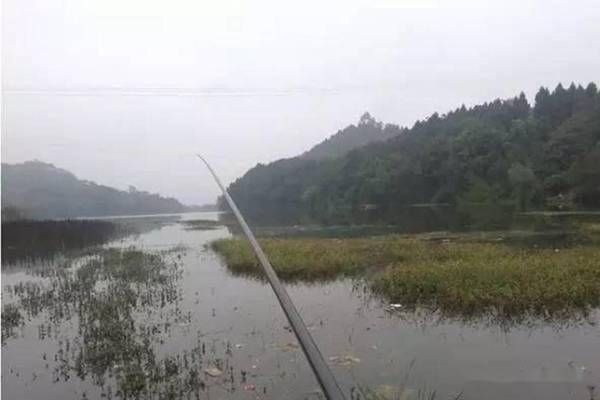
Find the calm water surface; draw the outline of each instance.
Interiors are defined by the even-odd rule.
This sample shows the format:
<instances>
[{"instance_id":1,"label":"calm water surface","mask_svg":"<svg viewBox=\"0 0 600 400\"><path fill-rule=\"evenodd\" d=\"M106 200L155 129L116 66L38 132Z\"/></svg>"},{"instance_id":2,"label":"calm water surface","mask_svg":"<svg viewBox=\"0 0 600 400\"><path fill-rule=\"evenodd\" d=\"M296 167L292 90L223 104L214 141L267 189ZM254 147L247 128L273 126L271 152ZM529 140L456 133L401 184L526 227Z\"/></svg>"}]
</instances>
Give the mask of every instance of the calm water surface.
<instances>
[{"instance_id":1,"label":"calm water surface","mask_svg":"<svg viewBox=\"0 0 600 400\"><path fill-rule=\"evenodd\" d=\"M600 322L600 313L594 313L588 321L566 326L535 321L527 326L500 327L482 320L467 324L390 310L389 305L369 295L359 281L339 280L334 282L288 285L289 292L322 351L349 397L360 398L360 391L373 391L398 398L415 398L419 392L436 392L438 398L453 398L462 392L462 399L590 399L592 390L600 398L600 330L595 323ZM176 299L150 311L136 310L134 326L157 326L145 344L158 362L173 356L179 364L176 374L187 377L195 367L194 389L178 393L175 397L192 398L289 399L320 398L317 384L270 288L263 282L230 274L219 258L206 245L209 241L231 235L226 228L207 230L187 230L181 223L170 221L144 233L109 243L107 247L127 248L131 246L150 252L170 251L164 256L177 262ZM97 369L93 363L77 367L78 357L87 344L82 338L82 323L77 316L61 318L44 311L25 319L24 325L16 328L12 336L5 339L2 348L2 398L7 399L50 399L119 398L119 387L114 378L121 367L108 361L108 369ZM13 268L2 265L2 305L18 302L18 296L10 289L20 282L46 282L50 279L25 268ZM217 219L216 213L182 214L181 219ZM142 376L151 376L145 369Z\"/></svg>"}]
</instances>

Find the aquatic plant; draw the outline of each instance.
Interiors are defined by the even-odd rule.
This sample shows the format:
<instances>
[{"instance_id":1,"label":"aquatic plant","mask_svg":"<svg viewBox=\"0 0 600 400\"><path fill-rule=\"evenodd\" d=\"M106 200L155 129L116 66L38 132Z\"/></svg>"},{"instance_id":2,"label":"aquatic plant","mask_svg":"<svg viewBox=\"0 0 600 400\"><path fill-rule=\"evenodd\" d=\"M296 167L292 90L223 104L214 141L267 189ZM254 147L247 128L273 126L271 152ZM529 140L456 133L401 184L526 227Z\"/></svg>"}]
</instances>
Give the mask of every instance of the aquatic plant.
<instances>
[{"instance_id":1,"label":"aquatic plant","mask_svg":"<svg viewBox=\"0 0 600 400\"><path fill-rule=\"evenodd\" d=\"M385 236L361 239L264 239L260 241L281 279L294 280L330 279L339 276L366 277L372 289L389 300L407 307L424 307L454 316L472 316L491 313L503 317L518 317L529 315L548 317L568 317L600 305L600 246L584 245L567 248L527 248L496 243L484 243L475 241L421 240L397 236ZM213 249L222 255L229 269L236 273L260 275L256 259L245 241L238 238L218 240L212 244Z\"/></svg>"},{"instance_id":2,"label":"aquatic plant","mask_svg":"<svg viewBox=\"0 0 600 400\"><path fill-rule=\"evenodd\" d=\"M403 376L398 378L393 384L385 384L372 387L372 386L359 385L352 388L350 392L350 400L434 400L439 397L437 391L429 388L422 384L417 388L413 388L409 383L409 379L412 371L416 363L416 359L412 358ZM445 397L449 400L460 400L463 396L462 391L451 397Z\"/></svg>"},{"instance_id":3,"label":"aquatic plant","mask_svg":"<svg viewBox=\"0 0 600 400\"><path fill-rule=\"evenodd\" d=\"M274 267L282 279L290 280L332 279L342 275L354 275L370 267L385 265L400 256L399 252L403 246L400 242L390 247L390 240L376 238L370 239L316 239L300 238L298 239L260 239L261 245L269 257ZM249 245L245 240L238 238L216 240L211 243L212 248L224 257L229 269L235 273L259 275L258 263Z\"/></svg>"},{"instance_id":4,"label":"aquatic plant","mask_svg":"<svg viewBox=\"0 0 600 400\"><path fill-rule=\"evenodd\" d=\"M2 325L1 333L2 343L4 343L5 339L13 335L14 329L18 326L23 323L23 317L20 311L16 305L12 304L7 304L2 308L1 315L1 327Z\"/></svg>"},{"instance_id":5,"label":"aquatic plant","mask_svg":"<svg viewBox=\"0 0 600 400\"><path fill-rule=\"evenodd\" d=\"M83 380L90 378L96 384L102 387L105 395L110 398L113 394L121 398L171 398L199 392L203 384L200 378L202 364L200 340L194 349L160 358L156 353L156 348L175 324L188 323L192 316L179 308L180 292L177 282L181 277L177 254L171 252L149 253L131 249L103 249L83 258L72 262L70 268L58 267L43 280L22 282L6 288L11 298L18 302L5 305L2 314L3 335L26 318L44 316L46 321L39 326L39 338L43 339L59 329L65 321L72 320L77 322L76 334L70 338L63 335L59 338L53 375L56 382L69 380L72 374ZM112 382L117 386L113 392Z\"/></svg>"},{"instance_id":6,"label":"aquatic plant","mask_svg":"<svg viewBox=\"0 0 600 400\"><path fill-rule=\"evenodd\" d=\"M490 313L502 318L517 318L527 315L561 318L568 318L579 314L583 315L592 308L600 306L600 248L590 246L565 249L518 249L496 244L441 244L429 246L423 258L409 261L400 261L389 266L373 279L373 288L391 300L409 306L425 306L452 315L475 315Z\"/></svg>"},{"instance_id":7,"label":"aquatic plant","mask_svg":"<svg viewBox=\"0 0 600 400\"><path fill-rule=\"evenodd\" d=\"M194 220L185 220L179 222L184 226L186 230L211 230L223 226L221 222L213 220L199 219Z\"/></svg>"}]
</instances>

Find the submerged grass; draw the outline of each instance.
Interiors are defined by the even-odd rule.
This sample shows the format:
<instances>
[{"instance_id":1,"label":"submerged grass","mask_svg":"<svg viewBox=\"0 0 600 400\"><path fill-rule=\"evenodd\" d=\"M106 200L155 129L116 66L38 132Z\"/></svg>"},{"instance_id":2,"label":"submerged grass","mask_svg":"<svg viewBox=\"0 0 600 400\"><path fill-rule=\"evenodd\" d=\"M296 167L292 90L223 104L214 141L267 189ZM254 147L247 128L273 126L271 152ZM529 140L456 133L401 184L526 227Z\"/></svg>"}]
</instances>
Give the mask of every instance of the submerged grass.
<instances>
[{"instance_id":1,"label":"submerged grass","mask_svg":"<svg viewBox=\"0 0 600 400\"><path fill-rule=\"evenodd\" d=\"M565 249L516 247L498 243L440 241L436 242L396 236L386 236L360 239L262 239L261 243L280 277L287 280L305 280L331 278L342 275L365 276L373 289L391 301L410 307L428 307L448 315L472 316L489 312L502 317L517 317L531 314L544 317L568 317L576 312L583 312L600 305L600 247L592 245L579 246ZM233 273L260 274L256 259L245 240L235 238L215 241L212 246L224 259Z\"/></svg>"},{"instance_id":2,"label":"submerged grass","mask_svg":"<svg viewBox=\"0 0 600 400\"><path fill-rule=\"evenodd\" d=\"M2 341L4 346L18 326L39 318L38 335L42 339L64 328L54 357L53 372L54 382L69 381L74 375L83 380L90 378L92 382L102 388L102 397L111 398L115 394L117 398L182 398L193 395L198 399L201 388L200 380L202 367L199 347L161 357L157 349L174 325L191 321L191 313L185 314L180 307L181 294L178 283L181 278L181 270L177 257L170 253L149 253L132 248L99 250L83 258L73 261L69 268L58 267L43 280L20 282L2 289L13 302L2 306ZM76 322L76 329L70 332L64 327L67 321Z\"/></svg>"}]
</instances>

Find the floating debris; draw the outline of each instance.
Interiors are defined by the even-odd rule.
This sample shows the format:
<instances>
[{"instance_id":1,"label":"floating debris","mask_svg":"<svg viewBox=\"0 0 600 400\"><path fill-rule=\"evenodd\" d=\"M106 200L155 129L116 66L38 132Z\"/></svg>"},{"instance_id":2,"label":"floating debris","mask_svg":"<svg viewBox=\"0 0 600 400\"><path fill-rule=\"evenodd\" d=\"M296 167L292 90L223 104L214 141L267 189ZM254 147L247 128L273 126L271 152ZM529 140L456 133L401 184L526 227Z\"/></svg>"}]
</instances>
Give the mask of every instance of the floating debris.
<instances>
[{"instance_id":1,"label":"floating debris","mask_svg":"<svg viewBox=\"0 0 600 400\"><path fill-rule=\"evenodd\" d=\"M252 384L244 384L242 387L244 391L255 391L256 389L256 385Z\"/></svg>"},{"instance_id":2,"label":"floating debris","mask_svg":"<svg viewBox=\"0 0 600 400\"><path fill-rule=\"evenodd\" d=\"M214 367L208 367L204 369L205 374L206 374L212 377L217 377L221 376L223 372L218 368Z\"/></svg>"},{"instance_id":3,"label":"floating debris","mask_svg":"<svg viewBox=\"0 0 600 400\"><path fill-rule=\"evenodd\" d=\"M295 351L299 349L300 347L297 343L293 342L288 342L287 344L281 345L276 346L276 349L286 352L291 351Z\"/></svg>"},{"instance_id":4,"label":"floating debris","mask_svg":"<svg viewBox=\"0 0 600 400\"><path fill-rule=\"evenodd\" d=\"M345 367L350 367L361 362L360 358L354 356L349 354L345 354L347 355L333 356L329 357L329 360L332 364Z\"/></svg>"},{"instance_id":5,"label":"floating debris","mask_svg":"<svg viewBox=\"0 0 600 400\"><path fill-rule=\"evenodd\" d=\"M392 312L401 310L403 307L403 305L399 303L392 303L390 304L384 308L386 310L384 311Z\"/></svg>"}]
</instances>

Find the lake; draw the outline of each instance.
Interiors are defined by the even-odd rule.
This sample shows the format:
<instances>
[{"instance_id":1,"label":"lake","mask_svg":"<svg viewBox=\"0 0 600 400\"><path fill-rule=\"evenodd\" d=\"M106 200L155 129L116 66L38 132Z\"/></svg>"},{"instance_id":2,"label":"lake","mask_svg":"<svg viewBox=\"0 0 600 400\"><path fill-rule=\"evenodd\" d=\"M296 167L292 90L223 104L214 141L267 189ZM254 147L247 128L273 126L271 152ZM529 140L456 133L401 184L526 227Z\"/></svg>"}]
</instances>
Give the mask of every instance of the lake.
<instances>
[{"instance_id":1,"label":"lake","mask_svg":"<svg viewBox=\"0 0 600 400\"><path fill-rule=\"evenodd\" d=\"M122 235L103 245L103 249L71 257L55 256L48 260L2 265L3 324L7 305L16 304L23 319L9 331L3 327L2 362L2 397L8 399L62 399L142 397L152 398L321 399L319 387L269 286L263 281L231 274L218 256L206 244L232 234L226 227L217 225L208 229L190 229L183 221L218 219L217 213L190 213L168 218L142 217L144 227L135 234ZM342 279L337 281L287 284L289 293L349 398L530 399L591 399L600 389L600 312L595 311L584 321L564 323L539 320L508 326L481 319L467 322L447 319L425 312L401 310L372 295L361 280ZM116 267L114 275L105 275L97 268L98 257L119 260L119 267L138 259L156 267L135 275ZM131 279L126 287L118 283L116 277ZM145 257L146 252L159 258Z\"/></svg>"}]
</instances>

